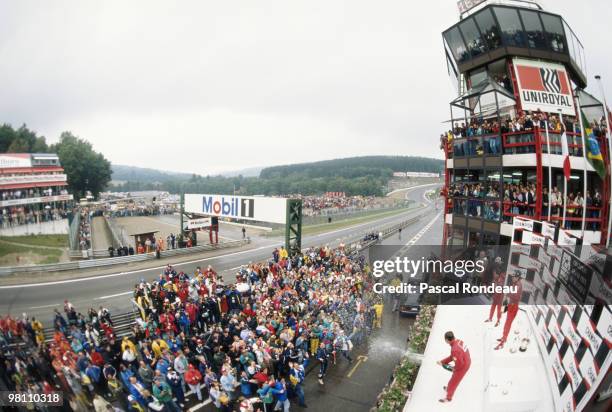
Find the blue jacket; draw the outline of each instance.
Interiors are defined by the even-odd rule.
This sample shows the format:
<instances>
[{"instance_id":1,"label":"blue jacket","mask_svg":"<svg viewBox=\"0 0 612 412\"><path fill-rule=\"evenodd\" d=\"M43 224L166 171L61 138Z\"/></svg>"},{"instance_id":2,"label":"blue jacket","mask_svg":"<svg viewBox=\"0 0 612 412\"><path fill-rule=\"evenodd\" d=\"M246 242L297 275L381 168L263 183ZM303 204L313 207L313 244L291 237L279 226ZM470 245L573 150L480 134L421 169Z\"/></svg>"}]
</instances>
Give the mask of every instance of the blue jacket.
<instances>
[{"instance_id":1,"label":"blue jacket","mask_svg":"<svg viewBox=\"0 0 612 412\"><path fill-rule=\"evenodd\" d=\"M270 391L274 394L278 401L283 402L287 400L288 398L287 392L282 382L278 381L277 381L274 386L271 387Z\"/></svg>"},{"instance_id":2,"label":"blue jacket","mask_svg":"<svg viewBox=\"0 0 612 412\"><path fill-rule=\"evenodd\" d=\"M92 382L98 383L100 380L101 371L99 367L95 365L89 365L86 369L85 374L89 377Z\"/></svg>"},{"instance_id":3,"label":"blue jacket","mask_svg":"<svg viewBox=\"0 0 612 412\"><path fill-rule=\"evenodd\" d=\"M146 406L147 403L145 399L137 389L137 388L132 385L129 381L127 387L130 393L140 405L145 406Z\"/></svg>"},{"instance_id":4,"label":"blue jacket","mask_svg":"<svg viewBox=\"0 0 612 412\"><path fill-rule=\"evenodd\" d=\"M131 387L131 384L129 378L132 376L134 376L134 374L132 370L128 368L126 368L126 369L120 372L120 377L125 387Z\"/></svg>"}]
</instances>

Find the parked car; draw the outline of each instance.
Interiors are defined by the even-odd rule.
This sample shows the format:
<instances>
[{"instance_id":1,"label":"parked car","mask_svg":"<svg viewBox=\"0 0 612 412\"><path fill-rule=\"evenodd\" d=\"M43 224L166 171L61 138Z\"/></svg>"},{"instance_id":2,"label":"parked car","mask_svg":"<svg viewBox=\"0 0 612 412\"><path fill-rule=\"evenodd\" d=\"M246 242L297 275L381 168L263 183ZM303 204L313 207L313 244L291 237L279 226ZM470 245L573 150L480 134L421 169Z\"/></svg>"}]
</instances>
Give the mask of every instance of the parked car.
<instances>
[{"instance_id":1,"label":"parked car","mask_svg":"<svg viewBox=\"0 0 612 412\"><path fill-rule=\"evenodd\" d=\"M404 301L400 305L399 310L400 316L416 316L420 311L420 307L422 299L422 294L418 293L413 293L407 294Z\"/></svg>"}]
</instances>

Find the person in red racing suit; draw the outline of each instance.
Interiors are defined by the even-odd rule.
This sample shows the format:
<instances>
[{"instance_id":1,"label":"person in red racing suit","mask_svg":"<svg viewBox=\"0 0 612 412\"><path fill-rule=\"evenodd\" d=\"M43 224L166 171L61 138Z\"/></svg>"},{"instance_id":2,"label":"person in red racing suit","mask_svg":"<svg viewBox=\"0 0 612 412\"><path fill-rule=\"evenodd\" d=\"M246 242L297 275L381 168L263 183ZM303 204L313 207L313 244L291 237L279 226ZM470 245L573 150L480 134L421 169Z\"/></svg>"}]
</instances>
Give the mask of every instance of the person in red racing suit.
<instances>
[{"instance_id":1,"label":"person in red racing suit","mask_svg":"<svg viewBox=\"0 0 612 412\"><path fill-rule=\"evenodd\" d=\"M492 302L488 319L484 322L492 322L495 311L497 312L497 320L495 326L496 328L499 324L501 319L501 312L504 295L503 293L494 293L492 297ZM506 278L505 272L500 269L496 268L494 271L494 285L497 286L504 287Z\"/></svg>"},{"instance_id":2,"label":"person in red racing suit","mask_svg":"<svg viewBox=\"0 0 612 412\"><path fill-rule=\"evenodd\" d=\"M512 324L518 312L519 306L520 301L522 293L522 285L520 273L515 273L512 277L511 286L516 286L516 292L507 294L508 301L507 312L507 316L504 325L503 334L499 340L498 338L499 344L495 347L495 351L503 348L508 336L512 326Z\"/></svg>"},{"instance_id":3,"label":"person in red racing suit","mask_svg":"<svg viewBox=\"0 0 612 412\"><path fill-rule=\"evenodd\" d=\"M444 336L445 340L451 347L451 355L437 362L440 365L447 365L451 362L454 362L454 366L451 378L448 383L444 388L447 392L445 398L438 400L441 402L450 402L459 384L469 369L471 364L471 359L469 350L462 340L456 339L452 331L447 331Z\"/></svg>"}]
</instances>

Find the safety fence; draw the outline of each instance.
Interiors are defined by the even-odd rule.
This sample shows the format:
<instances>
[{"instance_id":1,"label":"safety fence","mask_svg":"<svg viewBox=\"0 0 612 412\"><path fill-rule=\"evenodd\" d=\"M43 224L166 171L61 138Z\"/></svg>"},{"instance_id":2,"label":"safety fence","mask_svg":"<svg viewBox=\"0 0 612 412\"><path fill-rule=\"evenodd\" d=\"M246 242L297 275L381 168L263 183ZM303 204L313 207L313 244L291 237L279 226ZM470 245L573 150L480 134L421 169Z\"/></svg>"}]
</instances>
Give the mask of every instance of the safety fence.
<instances>
[{"instance_id":1,"label":"safety fence","mask_svg":"<svg viewBox=\"0 0 612 412\"><path fill-rule=\"evenodd\" d=\"M150 253L110 258L92 259L55 264L30 266L0 267L0 276L4 276L23 273L41 273L85 269L94 268L152 260L157 258L156 252ZM164 258L215 250L240 246L251 242L249 239L224 242L214 245L208 244L187 248L165 250L160 252L160 258ZM108 257L108 251L105 252Z\"/></svg>"}]
</instances>

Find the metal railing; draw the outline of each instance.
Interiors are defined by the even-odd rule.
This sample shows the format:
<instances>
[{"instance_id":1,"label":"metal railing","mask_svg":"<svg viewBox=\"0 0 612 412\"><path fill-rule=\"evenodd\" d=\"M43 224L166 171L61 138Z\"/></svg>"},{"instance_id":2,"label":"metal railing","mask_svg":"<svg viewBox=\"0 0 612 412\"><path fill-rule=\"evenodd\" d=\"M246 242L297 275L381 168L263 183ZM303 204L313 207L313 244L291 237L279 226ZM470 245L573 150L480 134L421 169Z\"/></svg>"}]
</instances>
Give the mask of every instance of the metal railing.
<instances>
[{"instance_id":1,"label":"metal railing","mask_svg":"<svg viewBox=\"0 0 612 412\"><path fill-rule=\"evenodd\" d=\"M83 260L79 261L46 265L23 266L11 267L0 267L0 276L4 276L22 273L31 273L50 272L85 269L137 262L148 260L156 259L156 252L150 253L119 257ZM171 257L239 246L250 243L249 239L238 240L220 243L216 245L207 244L188 248L165 250L160 253L161 258ZM108 257L108 251L103 251L105 252Z\"/></svg>"}]
</instances>

